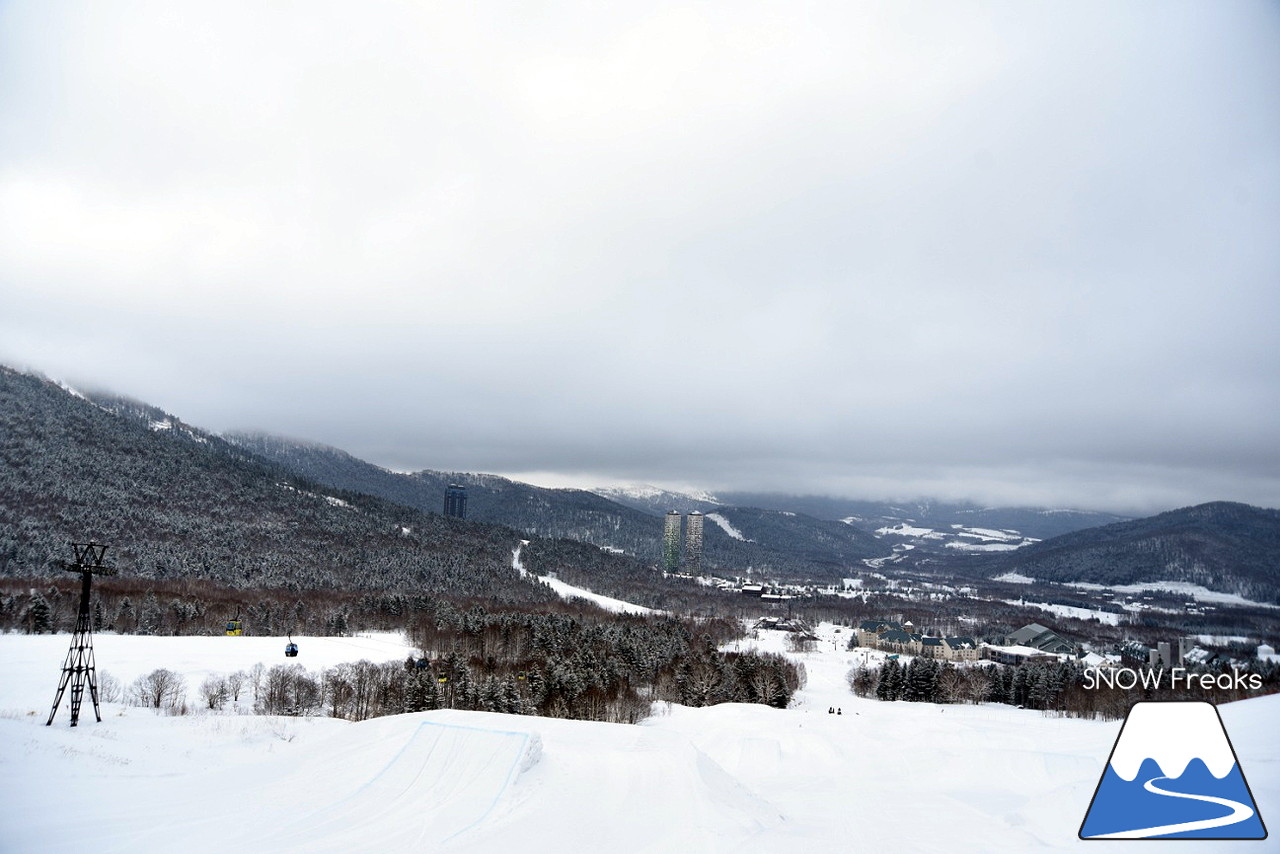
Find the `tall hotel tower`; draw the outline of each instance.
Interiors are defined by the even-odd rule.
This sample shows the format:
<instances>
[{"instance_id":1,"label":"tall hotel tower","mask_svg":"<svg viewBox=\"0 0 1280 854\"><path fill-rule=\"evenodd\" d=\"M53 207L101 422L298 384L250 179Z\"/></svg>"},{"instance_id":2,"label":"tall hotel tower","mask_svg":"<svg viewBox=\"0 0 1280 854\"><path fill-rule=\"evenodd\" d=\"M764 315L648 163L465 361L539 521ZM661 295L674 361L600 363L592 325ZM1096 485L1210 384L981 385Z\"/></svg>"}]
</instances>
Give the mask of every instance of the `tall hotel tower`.
<instances>
[{"instance_id":1,"label":"tall hotel tower","mask_svg":"<svg viewBox=\"0 0 1280 854\"><path fill-rule=\"evenodd\" d=\"M696 510L688 514L685 536L685 569L688 574L698 576L702 575L703 527L704 515Z\"/></svg>"},{"instance_id":2,"label":"tall hotel tower","mask_svg":"<svg viewBox=\"0 0 1280 854\"><path fill-rule=\"evenodd\" d=\"M444 515L462 519L466 519L467 492L465 486L457 484L449 484L445 493Z\"/></svg>"},{"instance_id":3,"label":"tall hotel tower","mask_svg":"<svg viewBox=\"0 0 1280 854\"><path fill-rule=\"evenodd\" d=\"M672 574L678 573L680 566L682 517L678 511L670 510L665 518L665 523L663 545L663 564L666 572Z\"/></svg>"}]
</instances>

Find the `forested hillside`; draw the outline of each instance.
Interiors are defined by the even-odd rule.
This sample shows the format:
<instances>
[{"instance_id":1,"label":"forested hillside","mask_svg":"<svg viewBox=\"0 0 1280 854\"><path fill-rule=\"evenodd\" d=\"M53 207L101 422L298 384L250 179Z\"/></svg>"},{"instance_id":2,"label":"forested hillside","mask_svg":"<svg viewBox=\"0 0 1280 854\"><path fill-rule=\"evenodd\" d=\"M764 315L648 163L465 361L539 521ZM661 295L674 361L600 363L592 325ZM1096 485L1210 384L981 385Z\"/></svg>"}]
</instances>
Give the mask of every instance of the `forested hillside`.
<instances>
[{"instance_id":1,"label":"forested hillside","mask_svg":"<svg viewBox=\"0 0 1280 854\"><path fill-rule=\"evenodd\" d=\"M505 526L452 519L353 491L325 487L145 404L111 396L84 396L37 377L0 368L0 631L65 632L73 626L80 592L77 580L61 570L72 540L108 543L107 564L120 571L97 585L91 615L95 630L131 634L219 634L233 616L248 635L342 634L365 629L406 629L426 657L326 674L329 685L378 684L379 714L445 707L632 722L646 716L652 697L698 705L730 701L785 705L799 683L799 670L777 657L718 652L716 647L741 631L736 621L614 616L581 602L563 602L548 587L515 571L512 554L525 535ZM665 579L645 564L575 540L535 538L526 542L526 564L535 574L553 573L624 596L635 593L657 605L693 610L713 593L691 583ZM310 674L287 668L289 701L274 711L297 714L322 698ZM374 712L362 705L357 718Z\"/></svg>"},{"instance_id":2,"label":"forested hillside","mask_svg":"<svg viewBox=\"0 0 1280 854\"><path fill-rule=\"evenodd\" d=\"M322 487L214 437L189 428L144 405L115 400L91 401L45 380L0 367L0 576L39 576L55 571L58 561L69 557L68 541L97 540L111 545L112 562L131 578L206 579L237 587L381 589L414 588L512 601L547 600L546 589L519 581L509 565L518 534L499 526L462 523L361 494Z\"/></svg>"},{"instance_id":3,"label":"forested hillside","mask_svg":"<svg viewBox=\"0 0 1280 854\"><path fill-rule=\"evenodd\" d=\"M390 472L333 447L258 434L241 433L228 436L228 440L314 481L342 489L362 491L423 510L439 512L448 483L461 483L468 488L468 519L514 527L529 536L570 539L625 552L652 566L659 564L663 518L584 490L543 488L492 475L423 470L409 474ZM766 577L839 578L861 564L861 559L881 556L887 549L866 531L793 513L743 508L718 508L716 512L749 530L740 541L709 520L704 527L704 567L729 575L743 575L749 566Z\"/></svg>"},{"instance_id":4,"label":"forested hillside","mask_svg":"<svg viewBox=\"0 0 1280 854\"><path fill-rule=\"evenodd\" d=\"M1031 545L990 563L991 567L1049 581L1118 585L1159 581L1182 581L1264 602L1280 603L1280 510L1259 508L1237 503L1215 502L1171 511L1150 517L1072 533Z\"/></svg>"}]
</instances>

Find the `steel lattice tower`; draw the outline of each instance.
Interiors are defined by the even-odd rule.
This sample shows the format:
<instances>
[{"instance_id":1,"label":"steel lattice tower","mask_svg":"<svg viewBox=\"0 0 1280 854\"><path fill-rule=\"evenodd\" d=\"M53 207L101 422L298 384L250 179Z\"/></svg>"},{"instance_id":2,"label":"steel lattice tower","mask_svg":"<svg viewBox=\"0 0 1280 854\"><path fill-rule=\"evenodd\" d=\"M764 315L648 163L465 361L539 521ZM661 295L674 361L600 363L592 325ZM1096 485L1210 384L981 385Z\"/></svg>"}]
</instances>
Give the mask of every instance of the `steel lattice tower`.
<instances>
[{"instance_id":1,"label":"steel lattice tower","mask_svg":"<svg viewBox=\"0 0 1280 854\"><path fill-rule=\"evenodd\" d=\"M86 682L88 684L97 721L101 721L92 637L92 621L90 608L92 575L114 575L117 571L101 565L107 546L98 543L78 544L72 543L76 562L63 565L65 570L80 573L82 584L77 622L47 725L51 725L67 687L71 685L71 727L77 725Z\"/></svg>"}]
</instances>

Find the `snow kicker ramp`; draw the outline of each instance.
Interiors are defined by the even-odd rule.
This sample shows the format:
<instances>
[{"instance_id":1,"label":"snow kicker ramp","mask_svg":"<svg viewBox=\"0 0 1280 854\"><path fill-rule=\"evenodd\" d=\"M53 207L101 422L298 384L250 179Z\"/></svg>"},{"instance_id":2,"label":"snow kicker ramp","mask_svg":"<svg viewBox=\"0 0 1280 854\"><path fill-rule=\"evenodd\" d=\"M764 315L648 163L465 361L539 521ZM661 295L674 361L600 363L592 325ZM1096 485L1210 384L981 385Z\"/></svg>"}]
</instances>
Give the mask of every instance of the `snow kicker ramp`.
<instances>
[{"instance_id":1,"label":"snow kicker ramp","mask_svg":"<svg viewBox=\"0 0 1280 854\"><path fill-rule=\"evenodd\" d=\"M430 851L492 817L517 774L537 761L541 742L536 734L423 721L393 757L358 786L329 803L313 786L321 780L313 780L304 797L298 799L306 808L271 828L258 829L254 836L258 850L315 854L366 851L374 839L379 852ZM335 771L359 769L362 765L358 756L337 757Z\"/></svg>"}]
</instances>

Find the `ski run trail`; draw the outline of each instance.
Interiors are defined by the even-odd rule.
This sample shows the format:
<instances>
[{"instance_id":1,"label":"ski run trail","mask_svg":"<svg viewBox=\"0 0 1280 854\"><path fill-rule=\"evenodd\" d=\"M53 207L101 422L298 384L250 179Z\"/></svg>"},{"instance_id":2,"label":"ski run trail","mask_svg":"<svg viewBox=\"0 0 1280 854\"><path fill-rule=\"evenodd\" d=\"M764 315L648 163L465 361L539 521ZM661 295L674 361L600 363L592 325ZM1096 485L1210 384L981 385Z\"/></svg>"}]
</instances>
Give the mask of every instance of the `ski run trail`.
<instances>
[{"instance_id":1,"label":"ski run trail","mask_svg":"<svg viewBox=\"0 0 1280 854\"><path fill-rule=\"evenodd\" d=\"M208 712L169 717L139 708L105 702L100 724L87 697L78 727L70 728L67 699L52 727L45 726L69 636L0 635L0 853L5 854L265 852L270 854L547 853L680 854L700 852L982 854L1088 849L1076 836L1122 723L1057 718L1004 706L885 703L853 697L844 680L850 667L878 653L845 650L848 632L824 623L815 652L785 653L806 666L807 683L786 710L737 703L698 709L661 703L637 726L446 710L350 722L321 717L291 718ZM192 701L205 676L283 662L283 638L95 636L98 666L126 684L160 666L184 674ZM1280 816L1280 696L1269 696L1221 706L1220 711L1263 819ZM346 660L401 661L411 651L397 634L377 634L348 638L299 638L299 662L313 672ZM1278 851L1276 837L1256 842L1177 841L1178 854L1193 851ZM783 652L787 635L764 630L735 646Z\"/></svg>"}]
</instances>

